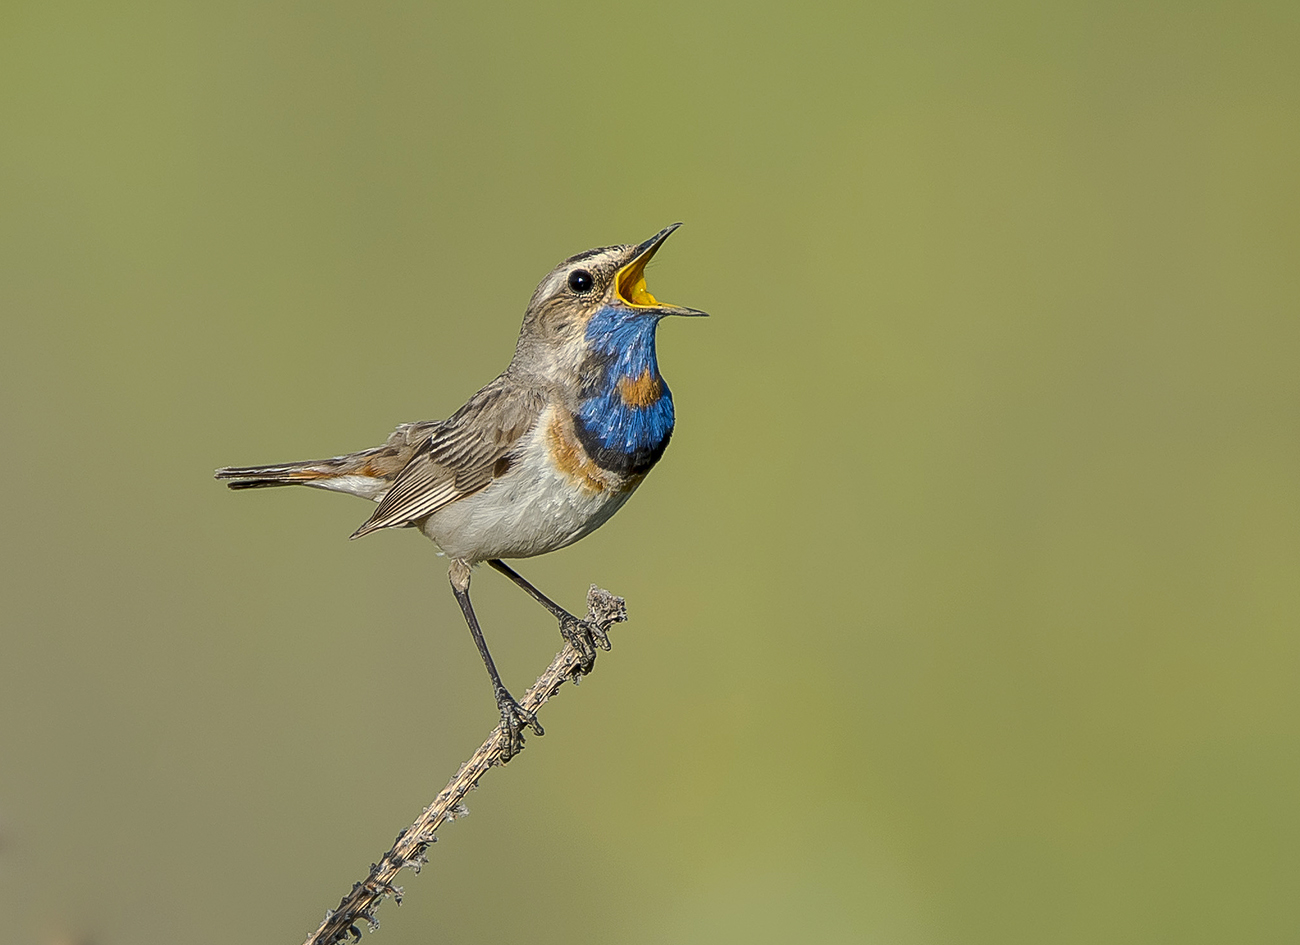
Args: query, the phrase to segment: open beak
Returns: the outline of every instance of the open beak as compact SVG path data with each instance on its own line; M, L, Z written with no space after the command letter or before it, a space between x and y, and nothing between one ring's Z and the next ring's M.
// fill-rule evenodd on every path
M653 237L637 246L633 258L619 270L615 279L618 296L623 303L634 309L653 310L664 315L707 316L706 312L660 302L647 290L644 272L646 266L666 239L682 224L676 223L665 228Z

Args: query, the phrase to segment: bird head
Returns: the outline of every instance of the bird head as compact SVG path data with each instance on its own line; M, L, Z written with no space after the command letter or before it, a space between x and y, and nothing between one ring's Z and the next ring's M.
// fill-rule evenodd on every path
M593 342L593 332L609 330L609 326L626 326L635 334L649 333L650 338L658 321L668 315L705 316L705 312L659 301L646 289L645 268L668 237L682 224L670 225L640 244L601 247L567 258L538 285L526 312L512 369L553 377L563 373L575 374Z

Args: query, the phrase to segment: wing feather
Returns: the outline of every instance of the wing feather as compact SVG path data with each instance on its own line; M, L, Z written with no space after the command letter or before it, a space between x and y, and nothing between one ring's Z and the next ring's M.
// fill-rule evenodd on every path
M358 538L378 529L411 524L460 499L481 490L492 481L495 463L511 451L540 415L546 402L542 391L519 387L502 376L479 392L457 412L434 428L429 438L418 447L372 515L351 537Z

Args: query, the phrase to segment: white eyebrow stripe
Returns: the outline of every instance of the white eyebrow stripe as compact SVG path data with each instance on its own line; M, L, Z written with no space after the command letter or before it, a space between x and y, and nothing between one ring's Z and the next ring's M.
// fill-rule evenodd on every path
M553 273L544 281L543 286L542 297L548 298L556 293L563 282L567 281L568 270L562 270Z

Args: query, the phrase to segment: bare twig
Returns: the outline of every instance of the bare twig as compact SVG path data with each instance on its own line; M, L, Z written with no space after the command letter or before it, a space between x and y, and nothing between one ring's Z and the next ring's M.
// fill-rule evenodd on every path
M349 938L360 940L359 923L366 922L372 931L378 928L375 911L382 899L391 896L400 904L403 890L392 884L400 870L409 866L416 874L427 860L426 848L436 840L435 831L444 823L465 813L461 801L492 765L500 764L507 741L499 725L412 825L401 832L393 846L371 869L366 879L355 884L336 909L329 911L321 925L306 940L305 945L335 945ZM526 711L534 712L554 695L563 683L579 672L583 659L581 652L566 642L563 649L519 702ZM587 619L606 632L612 624L626 620L625 601L593 585L589 590Z

